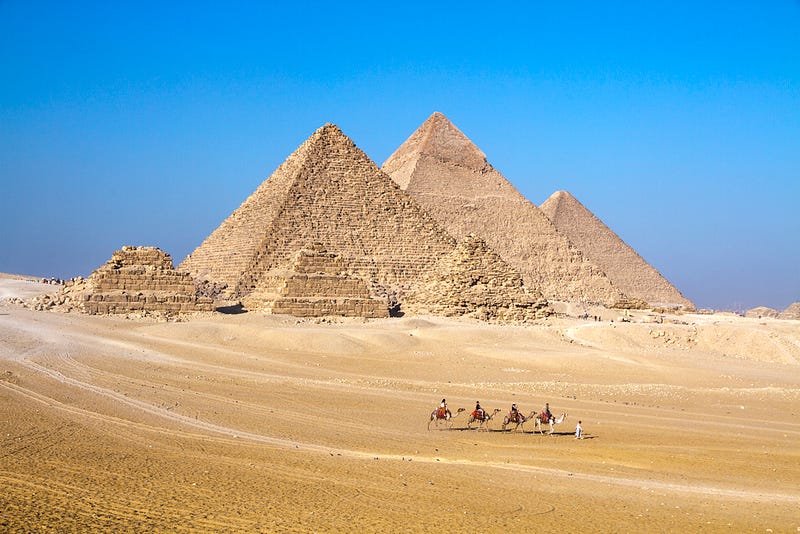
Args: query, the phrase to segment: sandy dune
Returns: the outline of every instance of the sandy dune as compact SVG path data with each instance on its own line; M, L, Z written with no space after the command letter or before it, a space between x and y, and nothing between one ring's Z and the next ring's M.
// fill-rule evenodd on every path
M664 324L557 319L526 327L493 326L471 321L416 318L319 323L278 316L205 314L173 323L39 312L0 302L0 531L249 531L316 532L703 531L800 532L800 322L684 315ZM526 414L549 402L554 412L569 414L553 436L533 434L531 425L516 433L499 431L502 416L515 401ZM429 413L444 396L452 408L503 408L488 432L467 430L465 413L447 426L426 430ZM1 279L0 296L15 294L10 279ZM581 419L587 440L573 439L576 420Z

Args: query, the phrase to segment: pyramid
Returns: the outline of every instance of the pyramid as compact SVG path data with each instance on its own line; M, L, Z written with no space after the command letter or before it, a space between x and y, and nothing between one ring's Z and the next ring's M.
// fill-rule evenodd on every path
M541 209L561 232L590 259L599 265L616 286L620 288L628 297L642 300L653 306L694 308L693 304L686 298L656 270L601 221L568 192L558 191L542 204Z
M375 318L388 316L388 302L370 298L368 287L364 281L348 274L344 262L335 255L330 253L318 242L295 253L289 265L285 268L272 270L264 276L257 288L243 299L244 306L249 309L260 309L270 313L285 314L301 317L338 316Z
M523 322L552 315L552 309L538 290L525 288L521 275L488 248L482 239L470 235L463 239L451 253L441 258L425 276L417 294L409 297L412 302L419 298L419 308L433 315L454 316L472 316L483 320Z
M614 286L598 266L588 260L561 234L540 209L530 202L499 172L488 163L484 154L441 113L435 112L385 162L382 169L429 212L457 240L472 234L482 237L490 248L521 273L526 286L539 289L546 299L612 305L624 297L622 292Z
M394 293L401 295L412 288L438 259L452 251L457 243L416 201L405 193L334 125L326 124L301 145L277 170L179 266L197 278L227 284L232 297L241 298L266 285L273 271L289 264L294 254L310 243L319 243L346 266L347 274L364 280L368 285L371 296L382 298Z
M211 311L213 307L211 298L197 296L194 281L189 274L175 270L170 255L155 247L125 246L113 253L111 259L92 273L88 278L69 283L61 292L60 302L68 308L74 308L90 314L118 314L147 312L168 314L199 311Z
M780 314L777 310L763 306L759 306L754 308L747 310L744 317L751 318L755 318L759 319L764 318L778 318Z
M286 265L294 253L310 243L319 242L330 252L336 254L355 273L369 283L373 292L380 286L404 288L440 255L447 253L455 246L454 240L409 197L405 194L335 125L327 124L315 132L179 266L199 279L207 279L227 284L231 293L239 297L250 293L269 270Z
M779 318L783 319L792 320L800 320L800 302L795 302L789 306L782 312L780 313Z

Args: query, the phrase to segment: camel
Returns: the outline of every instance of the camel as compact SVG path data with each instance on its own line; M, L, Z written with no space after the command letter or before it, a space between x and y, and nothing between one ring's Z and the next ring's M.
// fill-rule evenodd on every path
M470 414L467 425L468 429L471 429L471 424L477 420L479 424L476 430L479 430L486 425L485 431L486 429L488 432L488 423L495 415L501 411L501 409L497 408L490 414L484 410L482 413L482 418L477 418L474 412Z
M533 419L535 423L535 427L534 432L537 428L542 436L544 433L542 429L543 414L532 412L530 415L529 419ZM554 433L554 425L560 424L564 421L568 414L563 412L559 418L551 417L548 422L550 427L550 435Z
M431 412L430 418L428 424L428 430L430 430L430 424L435 421L437 427L442 422L446 422L450 427L452 424L452 420L466 410L466 409L462 407L458 409L456 415L452 415L449 409L444 410L443 415L442 413L439 408L438 408Z
M505 415L501 429L505 430L506 426L510 424L515 424L515 426L512 430L514 433L521 425L524 434L524 424L528 419L520 411L517 414L516 420L512 420L510 417L511 414Z

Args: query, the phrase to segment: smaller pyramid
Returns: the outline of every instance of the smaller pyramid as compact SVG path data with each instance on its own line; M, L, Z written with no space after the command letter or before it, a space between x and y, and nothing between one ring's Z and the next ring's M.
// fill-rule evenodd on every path
M541 205L541 209L558 229L563 234L590 260L599 266L611 280L627 297L644 301L650 305L677 308L694 309L694 305L675 287L571 194L565 191L557 191Z
M468 316L490 321L513 322L524 322L552 315L552 310L540 292L524 286L521 274L490 250L482 239L471 235L460 241L454 251L441 258L425 277L418 291L409 296L409 306L418 312L444 316Z
M213 307L212 300L206 297L198 297L195 284L190 274L174 270L171 256L156 247L124 246L112 254L112 258L92 273L88 278L68 283L59 296L60 304L68 308L75 308L86 313L95 314L159 313L166 314L201 311L211 311Z
M759 306L754 308L747 310L745 314L745 317L758 319L763 318L778 318L780 314L777 310L763 306Z
M786 308L779 316L780 319L795 320L800 320L800 302L795 302Z
M382 301L370 298L370 293L365 281L349 274L346 264L334 254L327 252L322 244L316 243L310 247L299 250L285 268L271 270L262 280L259 286L243 300L243 305L249 309L259 309L268 313L293 315L299 317L337 316L375 318L388 316L388 304Z

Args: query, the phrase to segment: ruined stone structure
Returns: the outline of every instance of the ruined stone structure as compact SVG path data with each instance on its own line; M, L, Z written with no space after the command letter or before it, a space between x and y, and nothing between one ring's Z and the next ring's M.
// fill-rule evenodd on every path
M752 318L778 318L780 314L777 310L763 306L759 306L746 311L745 317Z
M539 289L547 299L612 305L623 297L622 292L614 286L599 267L584 257L535 205L530 202L499 172L488 163L484 154L442 114L437 112L430 116L385 162L382 169L429 212L457 240L472 234L482 237L490 248L521 273L527 287Z
M155 247L124 246L113 254L110 260L96 270L87 278L69 282L60 293L57 304L92 314L158 313L167 314L213 310L211 298L197 297L194 281L189 274L175 270L170 255Z
M375 318L388 316L388 303L384 301L370 298L370 293L364 280L348 274L347 267L341 259L326 251L322 245L318 243L310 247L299 250L285 268L274 269L266 274L259 283L258 287L243 299L243 305L249 309L260 309L269 313L287 314L300 317L343 316Z
M676 308L694 309L694 305L615 233L569 193L565 191L558 191L542 204L541 209L561 233L567 236L573 244L581 250L585 256L600 266L613 283L630 298L642 300L653 306Z
M782 312L780 313L779 318L781 319L796 320L800 320L800 302L795 302L789 306Z
M434 315L453 316L468 316L491 321L527 321L552 315L552 309L538 290L526 288L523 283L522 276L488 248L484 241L473 234L464 238L452 252L445 256L425 275L417 293L409 296L409 301L417 305L420 310Z

